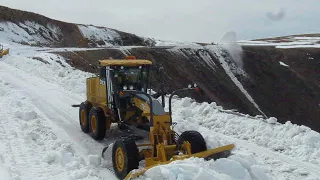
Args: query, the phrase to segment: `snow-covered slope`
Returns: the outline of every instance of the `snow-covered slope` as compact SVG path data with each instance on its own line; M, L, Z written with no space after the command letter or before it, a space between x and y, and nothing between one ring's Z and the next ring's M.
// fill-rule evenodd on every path
M8 22L0 22L0 41L13 42L30 45L46 45L48 46L53 43L57 43L61 41L62 39L62 33L60 28L52 24L48 23L46 27L35 22L30 21L27 21L18 23Z
M113 30L108 28L91 26L82 25L78 25L79 28L83 36L84 37L88 39L89 41L94 42L98 42L98 46L103 47L108 47L116 45L120 45L117 43L122 40L121 39L120 35L117 32Z
M14 54L3 57L0 61L0 94L2 101L0 101L0 130L0 173L1 179L116 179L110 170L110 157L104 160L99 157L103 147L110 143L107 139L101 142L94 141L91 137L81 132L78 121L78 110L70 107L71 104L77 104L85 99L85 78L91 76L91 74L79 71L69 66L64 58L49 53L53 49L33 48L26 46L15 46L8 44ZM298 126L288 122L284 124L277 123L275 118L270 118L266 120L225 110L213 103L197 103L189 98L174 98L173 103L173 120L179 124L174 128L180 133L186 130L197 130L202 133L207 142L208 147L212 148L230 143L235 143L236 147L231 158L206 161L196 158L176 162L163 166L159 166L151 169L137 179L201 179L264 180L275 179L280 180L291 179L298 180L302 179L319 180L320 174L320 134L303 126Z
M299 35L287 36L275 38L264 39L248 41L246 40L238 41L239 44L247 46L274 46L277 48L287 49L290 48L320 48L320 34L316 35L311 34L311 35L305 34L307 35Z
M132 34L119 31L103 27L98 27L91 25L82 25L64 22L48 18L38 14L9 8L0 5L0 41L13 42L35 46L58 47L102 47L119 46L146 45L145 39Z
M45 25L40 24L35 21L27 21L16 23L18 22L3 21L5 22L0 22L0 41L5 42L13 42L21 44L36 46L48 46L46 47L55 46L65 46L64 41L69 38L70 34L63 33L61 28L58 26L49 22ZM75 28L73 33L79 32L79 37L78 41L84 43L83 46L98 47L110 47L122 45L127 44L122 40L122 36L114 30L108 28L92 26L82 25L76 25L72 28ZM70 42L74 44L77 42ZM89 43L86 46L85 43Z

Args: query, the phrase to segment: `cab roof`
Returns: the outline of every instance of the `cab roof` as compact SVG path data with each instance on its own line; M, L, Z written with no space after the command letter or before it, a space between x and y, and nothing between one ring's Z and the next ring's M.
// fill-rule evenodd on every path
M99 60L99 65L102 66L130 66L147 65L151 65L152 63L152 61L148 60L137 59L131 60L133 59L128 59L124 60L122 59L116 60L118 59L114 59L110 60Z

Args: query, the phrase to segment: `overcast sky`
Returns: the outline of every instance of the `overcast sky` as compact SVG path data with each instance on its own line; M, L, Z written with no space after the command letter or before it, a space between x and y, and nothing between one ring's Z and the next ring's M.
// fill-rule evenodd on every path
M225 33L229 31L236 32L238 40L306 33L320 33L320 0L90 0L0 0L0 5L18 9L30 11L41 14L54 19L70 22L85 24L91 24L108 27L136 34L142 36L151 37L168 40L207 42L219 42Z

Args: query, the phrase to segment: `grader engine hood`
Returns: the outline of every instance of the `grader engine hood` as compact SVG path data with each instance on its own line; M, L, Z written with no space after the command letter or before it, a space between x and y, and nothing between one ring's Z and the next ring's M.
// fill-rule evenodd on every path
M135 95L134 96L133 101L137 107L145 113L145 114L150 113L150 104L149 100L147 96L142 94L137 94ZM166 115L166 111L165 113L164 109L161 104L157 99L153 98L152 99L152 111L154 115L159 115L157 116Z

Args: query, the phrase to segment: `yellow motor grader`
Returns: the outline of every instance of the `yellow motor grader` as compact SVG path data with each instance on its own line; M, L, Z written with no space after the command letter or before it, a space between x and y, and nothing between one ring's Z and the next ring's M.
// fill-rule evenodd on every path
M0 58L2 58L2 56L9 54L9 49L5 49L4 50L3 45L0 44Z
M79 105L73 105L73 107L79 107L79 116L80 126L83 132L88 133L96 140L101 140L106 138L106 132L110 127L112 123L117 123L119 129L131 129L144 131L148 133L147 143L137 144L133 138L127 137L120 137L113 143L112 154L113 169L116 176L120 179L130 179L138 176L142 174L148 169L157 165L166 164L175 160L179 160L191 157L208 158L216 158L227 157L235 146L232 144L209 150L207 150L206 142L200 133L196 131L186 131L179 135L173 130L171 100L174 94L184 91L199 91L198 87L189 87L172 92L169 99L169 112L165 112L164 92L160 93L162 98L162 103L146 91L151 88L150 73L152 65L152 61L146 60L136 59L133 55L122 60L99 60L100 70L98 77L88 78L86 82L87 86L87 100ZM140 160L145 160L145 168L138 170ZM158 76L163 76L161 68Z

